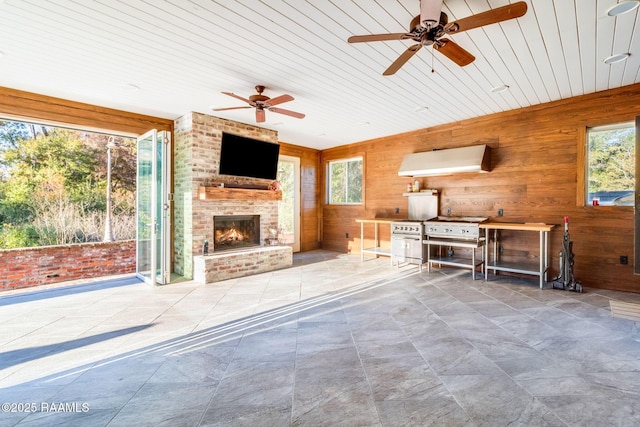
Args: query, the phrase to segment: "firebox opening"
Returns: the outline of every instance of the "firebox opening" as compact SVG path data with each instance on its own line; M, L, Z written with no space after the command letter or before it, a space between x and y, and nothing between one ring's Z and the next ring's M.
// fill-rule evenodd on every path
M260 215L223 215L213 217L214 229L213 252L256 246L260 245Z

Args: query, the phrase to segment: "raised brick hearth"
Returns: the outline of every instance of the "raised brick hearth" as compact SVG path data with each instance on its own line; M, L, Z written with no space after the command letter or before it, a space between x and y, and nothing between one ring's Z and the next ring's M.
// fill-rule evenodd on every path
M265 246L261 247L233 251L229 251L205 256L194 256L194 280L201 283L209 283L266 272L288 267L292 266L292 248L288 246Z

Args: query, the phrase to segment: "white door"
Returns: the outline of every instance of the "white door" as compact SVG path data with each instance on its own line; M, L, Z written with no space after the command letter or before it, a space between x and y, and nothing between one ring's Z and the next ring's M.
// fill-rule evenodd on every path
M277 179L281 183L282 189L282 199L279 203L278 216L279 220L278 227L282 232L282 235L288 245L292 246L293 252L300 252L300 212L301 194L300 183L301 179L300 172L300 158L290 156L280 155L279 158Z

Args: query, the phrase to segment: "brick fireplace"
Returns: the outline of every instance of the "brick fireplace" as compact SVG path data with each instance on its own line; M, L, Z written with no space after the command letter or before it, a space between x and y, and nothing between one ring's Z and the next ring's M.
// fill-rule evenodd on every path
M266 247L264 240L269 234L269 229L277 229L278 219L278 198L269 190L263 190L270 184L270 180L226 176L218 174L222 131L276 143L278 132L198 113L191 112L176 120L174 126L174 186L175 192L174 271L186 278L196 278L194 271L198 269L198 281L208 282L286 267L292 265L292 252L290 247ZM203 256L202 250L206 239L213 244L214 236L214 216L259 216L259 240L256 246L216 253L210 246L209 256ZM235 258L240 254L240 258L246 265L238 266ZM225 184L224 188L220 188L221 183ZM237 270L231 274L228 270ZM234 264L234 269L228 266Z

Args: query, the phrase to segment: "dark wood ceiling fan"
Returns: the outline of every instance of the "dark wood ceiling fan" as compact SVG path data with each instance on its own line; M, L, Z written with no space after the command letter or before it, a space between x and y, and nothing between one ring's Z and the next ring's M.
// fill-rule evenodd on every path
M410 24L408 33L377 34L353 36L348 38L348 43L400 40L412 40L418 43L411 46L404 52L384 71L382 75L391 75L398 71L410 58L424 46L431 46L460 66L465 66L473 62L475 58L472 54L450 39L444 36L520 17L527 12L527 3L523 1L518 2L460 19L452 22L448 22L448 16L441 11L443 0L420 0L420 15L413 18Z
M277 108L274 106L294 100L292 96L285 94L272 98L262 94L266 87L258 84L255 88L258 94L251 95L248 99L230 92L220 92L226 95L230 96L245 102L250 105L237 107L217 108L213 109L213 111L221 111L239 109L256 108L256 122L261 123L265 121L265 110L301 119L305 117L304 114L281 108Z

